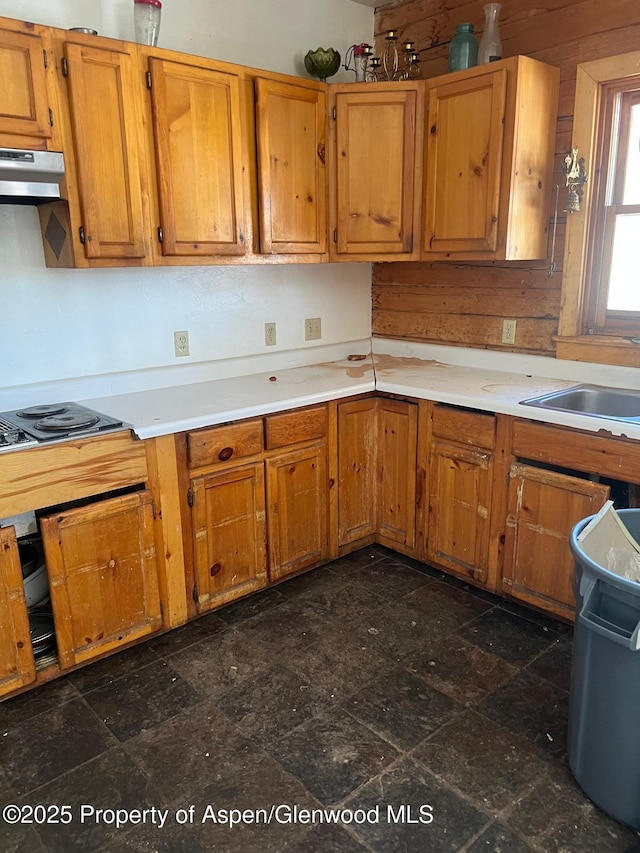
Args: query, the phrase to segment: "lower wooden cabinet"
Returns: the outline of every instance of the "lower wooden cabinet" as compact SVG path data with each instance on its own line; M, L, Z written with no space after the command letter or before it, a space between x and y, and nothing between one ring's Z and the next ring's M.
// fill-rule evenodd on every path
M373 540L411 554L416 544L417 454L418 417L418 404L383 398L367 398L343 403L338 406L338 544L344 550L351 550Z
M573 617L573 562L567 540L575 523L598 510L609 496L609 486L591 474L596 453L600 477L640 484L640 443L437 403L371 395L244 420L142 443L123 433L7 455L0 469L0 518L35 508L38 514L47 566L59 661L43 669L43 659L34 658L15 528L0 526L0 696L9 695L160 631L171 626L374 541L432 564L459 577L568 620ZM169 603L178 599L184 608L167 613ZM22 484L27 476L31 485L27 496ZM166 530L174 530L173 547Z
M71 667L159 630L162 622L154 541L152 499L147 490L102 501L42 518L41 527L56 634L58 656L61 668Z
M482 582L486 581L487 571L489 528L489 512L492 483L491 479L492 467L491 452L461 446L443 441L437 441L432 444L429 471L429 516L427 546L427 558L455 574Z
M416 501L418 406L412 403L381 398L378 402L377 423L377 532L379 541L392 548L399 547L403 550L413 551L416 541Z
M44 556L50 600L37 604L28 612L20 558L20 545L32 543L31 531L26 542L17 539L13 522L0 528L0 696L52 679L61 673L149 636L162 628L161 587L166 581L162 538L151 492L144 445L125 431L39 447L5 455L0 470L0 518L7 519L30 511L36 515L41 542L35 542L40 560ZM30 615L49 620L54 634L49 645L43 636L36 655L32 644Z
M187 463L190 469L189 495L195 584L192 592L199 613L206 611L329 558L329 468L327 442L328 420L327 405L322 405L195 431L187 435Z
M338 409L338 544L340 548L351 550L373 540L376 532L376 485L377 397L339 403Z
M432 438L430 447L428 468L429 498L427 548L428 560L461 577L483 583L487 580L489 552L490 518L493 484L493 453L495 446L496 424L493 415L446 406L434 405L432 417Z
M9 526L0 530L0 696L8 694L35 681L36 676L35 661L30 636L30 630L22 574L14 526Z
M328 533L328 485L326 444L322 443L301 449L297 449L268 458L266 462L267 482L267 504L269 563L269 574L272 581L278 580L302 569L325 561L328 557L329 538Z
M255 591L267 583L265 497L263 464L254 462L197 477L191 481L193 512L193 543L196 583L194 595L199 612L204 612L231 599Z
M578 521L598 511L609 497L609 487L584 479L523 464L513 464L510 474L508 513L506 524L505 556L502 577L502 592L559 616L573 618L575 601L572 590L574 563L568 544L568 538L573 527Z

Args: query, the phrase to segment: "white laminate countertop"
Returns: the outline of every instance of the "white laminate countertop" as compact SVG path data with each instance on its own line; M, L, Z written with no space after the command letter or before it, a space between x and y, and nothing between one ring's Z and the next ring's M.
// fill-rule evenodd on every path
M630 380L638 381L638 375L622 370L615 374L594 372L594 365L566 364L569 377L536 375L535 370L553 362L548 369L555 374L562 373L562 363L538 357L515 357L510 360L471 351L450 353L445 347L432 348L437 355L465 361L467 352L476 364L454 363L424 356L430 351L426 348L401 346L389 342L390 352L373 352L361 361L339 360L248 375L82 400L84 404L125 421L143 439L348 397L375 390L563 425L593 432L640 439L640 424L524 406L520 401L586 382L613 384L632 386ZM512 370L495 369L495 364L507 364ZM377 349L384 347L385 340L374 342Z
M374 391L375 387L372 358L368 355L365 360L357 361L341 360L230 378L226 378L80 401L85 405L120 419L131 425L138 437L145 439L167 434L286 410Z

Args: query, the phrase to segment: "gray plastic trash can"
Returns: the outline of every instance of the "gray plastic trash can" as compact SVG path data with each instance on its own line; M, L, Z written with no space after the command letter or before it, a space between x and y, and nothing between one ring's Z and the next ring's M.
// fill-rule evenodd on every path
M620 577L591 560L583 551L577 537L593 516L578 522L568 540L575 560L573 586L576 602L576 616L572 662L569 716L569 763L574 776L586 795L604 811L638 832L640 825L640 584ZM634 537L640 542L640 509L619 510L620 518Z

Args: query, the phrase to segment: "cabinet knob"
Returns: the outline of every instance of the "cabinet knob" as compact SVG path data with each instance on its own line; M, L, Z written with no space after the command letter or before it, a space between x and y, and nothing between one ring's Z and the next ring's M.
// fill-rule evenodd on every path
M114 569L116 566L116 560L113 558L111 558L108 562L107 566L108 566L109 569Z
M324 165L325 163L325 158L326 154L325 145L324 143L319 143L317 149L317 153L320 160Z
M218 457L220 461L227 461L233 456L234 450L232 447L225 447L219 452Z

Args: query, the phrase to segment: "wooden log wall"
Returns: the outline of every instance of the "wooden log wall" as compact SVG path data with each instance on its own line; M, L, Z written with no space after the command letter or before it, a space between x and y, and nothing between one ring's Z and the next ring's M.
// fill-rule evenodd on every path
M523 54L561 68L560 98L557 122L556 158L549 226L549 247L547 260L528 262L470 263L394 263L373 265L373 335L408 338L433 342L554 355L560 305L565 220L562 212L565 196L560 165L571 144L577 64L638 49L640 45L640 0L503 0L499 21L504 57ZM407 0L378 10L375 17L376 53L383 52L385 32L397 30L401 41L415 40L421 57L421 78L429 78L447 72L449 42L458 22L472 22L479 39L484 25L483 0ZM555 206L555 184L561 185L555 256L557 270L550 278L552 217ZM503 318L517 318L517 347L501 346Z

